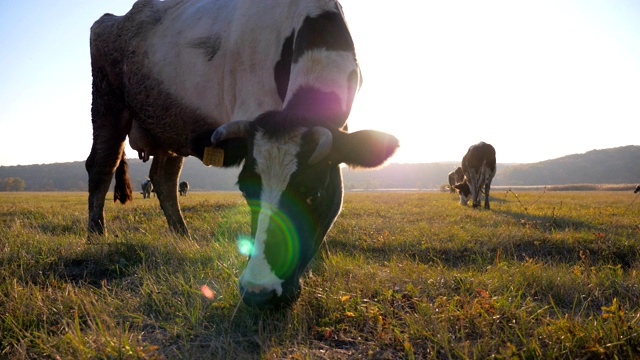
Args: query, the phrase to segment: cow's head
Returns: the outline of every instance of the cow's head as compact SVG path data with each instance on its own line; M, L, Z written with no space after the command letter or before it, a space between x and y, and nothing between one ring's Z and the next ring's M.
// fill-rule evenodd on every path
M249 261L239 280L239 286L244 302L251 306L277 308L289 306L299 298L301 290L300 277L318 250L325 236L341 209L343 191L340 164L367 168L379 166L393 154L398 146L398 139L388 134L370 130L349 133L316 125L308 125L299 117L287 115L281 112L268 112L251 121L235 121L218 128L211 137L212 144L219 144L228 139L244 138L246 145L243 166L238 178L238 184L251 210L251 239L243 240L250 244Z
M463 205L467 205L472 196L471 188L468 183L466 176L463 181L463 182L453 185L454 190L455 189L459 191L458 192L460 197L460 204Z

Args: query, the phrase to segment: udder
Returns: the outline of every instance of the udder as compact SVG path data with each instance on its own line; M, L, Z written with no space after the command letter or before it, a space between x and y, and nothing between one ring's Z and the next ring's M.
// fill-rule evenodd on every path
M148 161L150 157L156 154L156 147L151 137L147 131L143 129L137 121L133 121L131 129L128 135L129 139L129 143L132 148L138 152L138 157L144 162Z

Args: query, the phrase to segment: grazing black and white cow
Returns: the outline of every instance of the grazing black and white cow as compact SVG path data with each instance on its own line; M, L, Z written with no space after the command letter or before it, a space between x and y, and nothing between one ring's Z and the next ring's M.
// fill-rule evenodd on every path
M340 164L367 168L380 166L394 153L399 144L396 138L388 134L371 130L347 133L347 119L361 78L352 40L337 0L138 0L125 16L103 15L91 28L91 55L93 82L92 122L93 126L93 145L85 166L89 175L89 236L105 234L104 203L114 171L116 179L114 201L126 202L132 198L123 148L126 137L144 162L153 156L150 176L170 228L176 232L189 235L177 199L178 181L184 157L193 155L208 163L224 166L242 166L238 179L239 187L251 209L251 242L253 246L247 266L238 280L243 301L255 307L283 307L294 303L301 291L300 279L341 209L343 189Z
M180 196L187 196L187 193L189 189L189 183L186 181L182 181L179 185L179 192Z
M154 192L153 185L150 179L145 179L141 184L141 193L145 199L150 198L152 193Z
M489 196L491 183L496 171L496 154L493 146L484 142L479 143L471 146L468 151L464 156L462 162L462 170L464 174L464 180L453 187L458 190L460 195L460 204L467 205L468 201L472 199L473 207L479 207L481 203L480 199L481 193L484 189L485 199L484 209L490 209Z
M636 193L640 192L640 185L638 185L634 191L634 193Z
M463 181L464 177L464 175L461 167L457 167L456 169L448 174L448 179L450 192L452 193L456 191L453 185L457 184Z

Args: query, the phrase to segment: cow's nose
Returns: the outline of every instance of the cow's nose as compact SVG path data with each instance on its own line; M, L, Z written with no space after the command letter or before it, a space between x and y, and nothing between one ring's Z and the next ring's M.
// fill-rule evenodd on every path
M262 309L270 307L269 305L277 295L274 290L257 292L249 291L239 284L240 295L241 294L244 303L251 307Z
M301 290L299 287L284 289L283 294L279 297L275 290L265 290L257 292L249 291L240 284L239 287L243 302L247 305L254 308L268 310L281 310L290 307L299 298Z

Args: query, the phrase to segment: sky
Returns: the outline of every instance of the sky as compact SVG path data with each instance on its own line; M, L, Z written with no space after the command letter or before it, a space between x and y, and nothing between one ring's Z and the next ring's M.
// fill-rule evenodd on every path
M496 148L498 163L531 163L594 150L640 144L637 126L640 115L640 1L634 0L394 0L341 0L354 41L364 80L349 119L349 130L374 129L389 132L399 138L401 146L390 162L409 163L460 161L470 145L484 140ZM0 166L39 164L85 160L91 149L91 76L89 50L89 28L106 11L121 16L131 8L133 0L0 0ZM136 157L136 152L128 149L128 157Z

